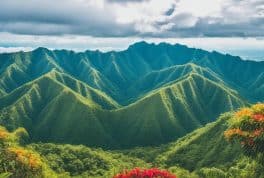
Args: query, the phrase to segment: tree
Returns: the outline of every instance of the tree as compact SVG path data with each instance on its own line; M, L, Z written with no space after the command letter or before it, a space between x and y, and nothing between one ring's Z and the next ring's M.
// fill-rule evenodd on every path
M251 156L256 156L263 155L264 153L264 103L258 103L249 108L243 108L234 113L234 114L230 121L230 125L228 129L224 133L227 140L239 142L245 153Z

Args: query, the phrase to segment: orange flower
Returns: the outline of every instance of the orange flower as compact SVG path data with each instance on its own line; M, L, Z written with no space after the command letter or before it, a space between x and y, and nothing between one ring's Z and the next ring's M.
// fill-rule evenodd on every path
M11 147L13 148L8 148L9 153L14 154L16 158L17 161L31 169L36 169L41 167L41 161L39 157L38 156L38 155L33 154L31 151L23 149L24 148L19 148Z
M0 130L0 140L3 140L7 138L8 137L8 133L6 131L2 130Z
M225 137L228 139L230 139L232 136L237 135L244 136L244 132L241 130L237 128L233 128L235 129L230 129L224 132Z
M240 118L246 116L250 117L253 113L251 109L249 108L243 108L241 109L235 113L235 117L238 118Z

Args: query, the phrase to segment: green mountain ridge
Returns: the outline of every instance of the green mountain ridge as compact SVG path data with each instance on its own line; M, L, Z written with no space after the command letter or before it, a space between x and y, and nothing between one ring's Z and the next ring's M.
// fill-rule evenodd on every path
M172 139L171 135L175 136L173 139L180 137L193 130L198 127L200 127L205 124L212 121L224 110L226 111L233 110L246 104L246 103L233 93L215 83L208 80L196 74L191 74L189 77L172 85L160 89L150 94L138 101L130 105L120 109L115 113L117 118L119 117L119 123L124 120L129 123L127 128L123 125L117 126L117 128L122 129L121 133L125 132L129 134L130 142L134 140L143 144L165 142ZM141 134L145 136L145 140L138 140ZM123 140L126 141L127 135L121 135ZM147 137L153 140L146 140ZM207 97L204 96L206 93Z
M130 46L127 50L117 52L113 51L104 53L99 51L76 52L64 50L50 50L41 47L31 52L22 52L7 54L0 54L0 114L5 116L0 119L0 123L11 130L21 126L25 127L35 141L81 144L112 149L117 148L128 148L136 146L142 146L157 145L177 139L208 123L213 121L223 112L230 111L257 101L263 101L263 74L264 62L243 61L238 57L186 47L178 44L174 45L163 43L157 45L141 42Z
M115 147L128 147L142 145L150 145L164 143L180 137L205 124L214 120L221 112L235 109L246 104L246 101L240 99L238 95L231 90L205 78L199 74L191 73L186 77L181 80L152 92L136 102L125 107L118 108L115 102L100 92L66 75L59 73L54 70L31 82L26 84L0 99L0 108L9 114L6 120L0 122L4 125L13 125L12 129L21 126L26 128L35 140L50 142L52 141L64 143L86 144L90 146ZM224 105L221 107L215 107L218 105Z
M191 73L196 73L201 75L213 81L220 83L224 85L227 85L219 76L209 69L204 68L197 65L193 63L188 63L184 65L179 65L173 66L160 70L151 72L144 76L133 84L128 90L128 93L134 93L135 96L140 95L142 96L147 93L159 88L181 80L187 76Z
M119 52L109 52L103 53L99 51L88 51L81 53L76 53L72 51L60 50L51 51L44 48L39 48L31 52L23 52L11 54L0 54L0 71L4 71L5 75L0 77L3 82L1 89L8 93L18 86L38 77L54 68L61 72L66 73L94 88L98 89L115 99L119 104L126 105L135 101L135 95L142 96L142 88L148 88L149 82L145 83L141 82L142 77L152 73L151 78L155 78L161 75L166 75L166 72L162 74L158 73L173 66L184 65L188 63L192 63L197 65L197 67L202 67L212 73L227 84L234 89L239 89L248 100L253 101L263 101L263 96L259 89L261 85L263 78L258 76L263 72L264 62L242 61L239 57L235 57L214 52L211 53L203 50L191 48L181 45L171 45L163 43L157 45L141 42L131 46L126 50ZM170 80L176 80L177 75L172 78L160 81L166 82ZM165 83L155 83L152 87L159 86ZM254 88L250 87L255 83ZM254 81L259 78L259 82ZM13 65L17 67L9 67ZM19 73L19 78L16 74ZM148 91L151 91L151 86Z

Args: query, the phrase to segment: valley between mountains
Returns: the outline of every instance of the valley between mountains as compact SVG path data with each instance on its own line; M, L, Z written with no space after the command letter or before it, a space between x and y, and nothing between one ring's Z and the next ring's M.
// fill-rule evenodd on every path
M94 171L101 165L96 163L94 168L85 173L84 177L103 175L107 177L117 164L116 157L120 158L124 168L140 165L150 168L150 164L172 169L181 169L188 177L195 176L190 172L206 167L223 167L232 165L239 169L242 162L247 169L250 161L242 153L239 147L228 145L222 134L227 127L228 113L216 119L223 113L232 111L255 103L264 101L264 62L249 61L243 60L239 57L192 48L178 44L173 45L165 43L153 44L142 42L137 42L124 51L112 51L108 52L94 51L77 52L65 50L50 50L42 47L30 52L21 52L0 54L0 125L12 132L21 127L26 128L31 141L30 148L35 150L47 160L55 163L50 167L57 172L70 172L70 176L83 174L88 168L76 171L72 168L67 167L65 160L61 160L66 166L60 170L56 166L61 158L52 159L48 155L48 150L67 150L76 156L81 150L92 156L92 160L101 160L107 167L101 167L99 172ZM80 148L70 145L64 149L61 144L85 145ZM136 165L130 165L131 158Z
M43 48L39 48L31 52L22 52L0 55L0 87L1 91L0 110L6 113L8 119L1 119L1 124L12 130L18 127L25 127L36 141L69 143L110 148L156 145L174 140L216 119L220 114L257 101L263 101L264 95L264 62L243 61L239 58L214 52L209 52L180 45L171 45L164 43L157 45L140 42L130 46L126 51L104 53L97 51L88 51L81 53L76 53L72 51L60 50L53 51Z

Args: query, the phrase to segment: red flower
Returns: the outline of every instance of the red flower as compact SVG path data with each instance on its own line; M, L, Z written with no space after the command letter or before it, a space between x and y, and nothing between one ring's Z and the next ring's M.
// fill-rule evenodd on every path
M172 174L165 170L160 170L156 168L146 169L135 168L129 171L125 171L122 173L115 175L114 178L176 178L176 176Z
M262 114L255 114L251 117L256 121L261 122L264 122L264 115Z

